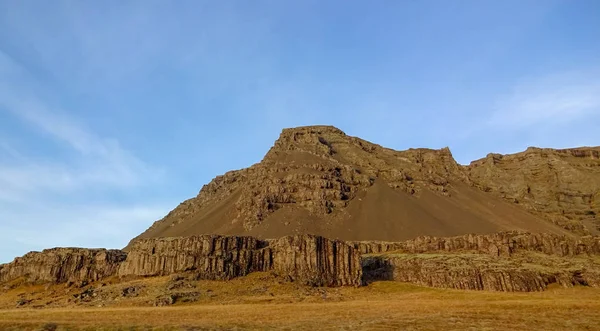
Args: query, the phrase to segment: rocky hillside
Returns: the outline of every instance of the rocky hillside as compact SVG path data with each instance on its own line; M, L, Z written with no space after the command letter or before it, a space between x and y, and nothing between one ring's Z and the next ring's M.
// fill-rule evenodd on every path
M489 154L486 158L472 162L467 168L467 172L472 183L478 188L520 206L529 211L574 232L583 233L589 231L594 234L599 234L600 223L596 217L600 212L600 147L555 150L551 149L529 148L524 152L511 155Z
M145 238L195 235L210 233L230 235L250 235L262 238L275 238L287 235L309 233L347 240L404 240L423 235L447 236L515 230L535 232L588 234L597 232L596 213L600 213L600 161L597 147L568 150L530 149L523 153L507 156L491 155L468 166L461 166L453 158L449 150L414 149L395 151L346 134L337 128L326 126L311 126L284 130L262 161L248 168L218 176L202 188L197 196L184 202L138 237Z

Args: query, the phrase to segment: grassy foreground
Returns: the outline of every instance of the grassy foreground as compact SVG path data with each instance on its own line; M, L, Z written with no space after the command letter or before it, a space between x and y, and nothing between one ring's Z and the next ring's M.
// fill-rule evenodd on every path
M433 289L392 282L378 282L363 288L346 288L341 290L340 300L315 300L273 301L272 297L239 298L241 303L227 300L227 304L210 302L162 307L80 307L37 309L0 309L0 330L192 330L215 329L279 329L302 330L344 329L385 330L395 329L412 330L600 330L600 289L581 287L567 289L554 288L538 293L502 293Z

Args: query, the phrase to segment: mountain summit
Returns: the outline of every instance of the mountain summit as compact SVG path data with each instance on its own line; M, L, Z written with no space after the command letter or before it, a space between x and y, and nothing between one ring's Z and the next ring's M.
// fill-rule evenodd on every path
M332 126L311 126L285 129L261 162L245 169L227 172L204 185L197 196L182 203L136 238L184 236L210 233L236 235L249 235L265 238L273 238L291 234L308 233L348 240L378 240L395 241L413 238L420 235L451 236L469 233L490 233L506 230L517 230L566 234L596 234L598 225L595 215L600 212L600 147L559 150L531 148L524 152L506 156L491 154L466 166L457 164L448 148L436 150L422 148L397 151L351 136Z

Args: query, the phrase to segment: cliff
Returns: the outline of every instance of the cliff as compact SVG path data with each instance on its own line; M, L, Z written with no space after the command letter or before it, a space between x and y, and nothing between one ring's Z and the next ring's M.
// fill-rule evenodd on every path
M318 236L305 236L298 236L284 237L270 242L273 252L273 269L278 275L287 277L293 280L299 280L305 284L315 286L359 286L362 282L362 270L359 252L346 243L338 240L331 240Z
M569 259L550 258L544 255L524 254L511 258L493 258L488 255L472 254L383 254L369 256L363 259L364 278L366 282L381 280L391 280L412 283L425 286L469 290L479 290L517 292L543 291L551 284L557 284L564 287L571 287L576 285L595 286L600 286L600 260L587 258Z
M266 243L251 237L225 237L213 235L172 238L143 239L134 242L131 246L126 260L121 264L118 274L122 276L127 275L150 276L168 275L180 272L194 272L201 279L225 280L244 275L254 271L263 271L271 269L272 253Z
M347 242L311 235L290 236L269 240L247 237L209 235L171 238L141 239L133 242L128 251L61 248L29 253L11 263L0 266L0 283L22 278L30 282L91 282L114 276L158 276L185 273L192 274L194 279L227 280L260 271L269 272L283 279L313 286L357 286L376 280L394 280L429 286L463 289L509 291L533 291L545 289L549 284L557 283L563 286L583 285L600 286L600 237L587 237L575 238L557 235L506 232L490 235L467 235L447 238L422 237L402 242Z
M143 239L133 243L127 258L118 271L120 276L135 275L147 276L166 275L181 272L194 272L199 279L215 279L224 280L246 275L255 271L271 271L281 277L308 285L321 286L360 286L362 273L359 254L350 246L343 242L312 235L301 235L286 237L275 240L264 241L251 237L227 237L212 235L177 238Z
M538 252L549 255L566 256L583 255L600 255L600 236L587 236L576 238L565 236L549 234L538 234L514 232L503 232L487 235L475 235L471 234L454 237L437 237L425 236L401 242L349 242L362 254L384 253L393 251L405 253L465 252L485 253L494 256L510 256L517 252L523 251Z
M282 278L303 284L314 286L361 286L362 272L359 254L354 248L344 242L311 235L300 235L265 241L250 237L207 235L174 238L143 239L133 242L128 253L116 250L101 250L74 248L59 248L30 253L7 264L0 266L0 282L7 282L24 277L27 282L40 282L59 283L81 281L91 282L114 276L159 276L187 272L192 273L196 279L225 280L247 275L252 272L261 271L271 272Z
M126 256L124 252L117 250L93 249L71 248L56 248L45 250L41 252L31 252L21 257L16 258L13 262L4 265L0 265L0 282L8 281L23 277L27 282L50 282L55 283L88 281L90 282L116 275L120 264L125 260Z
M576 238L547 234L537 234L513 232L506 232L490 235L468 235L447 238L425 237L398 243L374 242L355 242L351 244L364 255L362 263L365 282L377 280L390 280L413 283L426 286L461 289L503 291L540 291L555 283L567 288L576 285L600 286L600 238L591 236Z

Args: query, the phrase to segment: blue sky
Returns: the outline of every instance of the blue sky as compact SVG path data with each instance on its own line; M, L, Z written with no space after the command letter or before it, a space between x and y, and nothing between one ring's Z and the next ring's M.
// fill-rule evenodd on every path
M56 246L74 246L119 248L185 199L193 196L214 176L259 162L284 127L318 124L336 125L347 133L396 149L449 146L458 161L465 164L490 152L512 153L530 146L563 147L600 144L600 1L557 1L467 1L47 1L0 1L0 263L26 252Z

